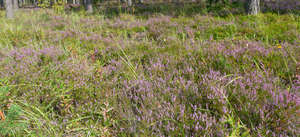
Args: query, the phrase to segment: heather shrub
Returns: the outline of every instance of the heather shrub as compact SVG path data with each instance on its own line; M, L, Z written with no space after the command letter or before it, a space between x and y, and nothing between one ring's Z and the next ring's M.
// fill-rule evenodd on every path
M6 20L0 11L0 38L0 111L4 113L6 120L0 122L0 135L9 136L296 136L300 133L297 129L299 108L299 60L300 56L299 39L299 17L295 14L282 15L269 13L256 16L244 15L215 16L207 14L191 16L179 11L188 9L177 9L175 14L154 14L148 15L123 13L108 17L102 14L88 15L78 13L66 14L58 14L50 10L39 10L19 12L19 18L11 20ZM157 10L167 11L166 7L162 4ZM195 9L192 13L199 11Z
M296 123L296 113L299 99L297 92L285 90L281 88L279 79L272 76L268 71L262 72L258 72L254 71L249 74L222 75L220 72L211 70L201 75L198 72L197 79L193 74L197 73L190 65L186 64L184 68L172 69L171 73L167 68L176 68L180 63L173 66L169 63L163 63L159 61L148 67L150 74L149 78L141 78L138 80L124 82L124 87L117 96L121 102L117 108L121 108L121 117L127 120L125 123L129 124L126 129L120 128L121 132L125 132L152 135L163 135L161 136L174 135L180 133L183 135L198 136L208 135L211 136L222 136L231 134L230 125L228 128L227 116L233 114L243 122L250 132L254 135L270 136L278 134L285 136L297 134L295 129ZM277 111L280 108L285 111L291 112L292 115L286 115ZM278 117L280 117L283 123L278 123ZM123 106L128 106L125 110ZM280 128L279 125L285 125ZM161 72L168 72L164 74ZM276 117L268 116L271 115Z

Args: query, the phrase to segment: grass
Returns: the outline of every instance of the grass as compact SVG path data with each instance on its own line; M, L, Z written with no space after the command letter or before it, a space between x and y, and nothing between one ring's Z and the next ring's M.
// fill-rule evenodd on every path
M297 125L299 109L299 99L300 19L298 14L281 14L265 13L257 16L241 15L231 15L222 17L196 13L192 16L165 14L154 14L147 16L138 14L118 13L118 15L108 16L103 14L87 15L82 12L77 12L58 14L50 10L21 10L16 14L16 18L11 20L6 19L2 10L0 14L0 111L4 113L5 120L0 121L0 135L7 136L161 136L289 136L298 136Z

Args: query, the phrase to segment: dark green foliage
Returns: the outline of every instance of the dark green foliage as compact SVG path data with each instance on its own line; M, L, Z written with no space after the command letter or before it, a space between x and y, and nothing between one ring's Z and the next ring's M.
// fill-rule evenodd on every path
M2 85L5 81L6 80L1 80L0 87L0 102L1 102L0 106L0 110L4 112L3 113L5 118L5 120L2 119L0 122L0 135L3 135L8 136L6 135L12 136L16 136L23 132L26 127L26 124L21 122L19 122L22 111L21 107L17 105L10 102L11 100L9 94L10 96L10 89L8 86Z
M8 110L7 110L5 114L6 114L6 118L5 120L0 122L0 134L2 135L17 136L21 133L24 132L25 127L26 129L26 124L22 123L21 123L17 120L20 120L20 117L22 110L18 105L12 104Z

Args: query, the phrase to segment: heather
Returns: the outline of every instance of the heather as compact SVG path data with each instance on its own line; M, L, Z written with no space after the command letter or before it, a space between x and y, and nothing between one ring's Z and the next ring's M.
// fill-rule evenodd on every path
M103 13L87 14L83 12L57 13L49 9L24 9L17 11L15 19L8 19L4 18L4 12L0 12L0 110L4 112L6 118L0 121L0 135L13 136L221 136L299 136L300 70L300 20L299 15L290 13L280 14L276 13L263 13L256 16L241 14L231 14L224 16L200 13L189 15L154 14L147 15L124 12L109 16Z

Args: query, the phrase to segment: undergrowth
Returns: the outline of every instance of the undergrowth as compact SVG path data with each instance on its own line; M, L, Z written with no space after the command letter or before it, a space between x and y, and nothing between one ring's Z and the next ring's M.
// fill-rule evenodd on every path
M58 14L50 10L22 10L17 13L15 19L9 20L5 19L3 11L0 12L0 110L4 115L0 122L0 135L7 136L233 136L298 136L297 124L299 109L299 87L300 31L299 16L295 14L279 14L267 13L256 16L244 15L231 15L223 17L209 15L177 16L156 14L143 18L138 15L122 13L117 16L108 17L102 14L86 15L80 12Z

